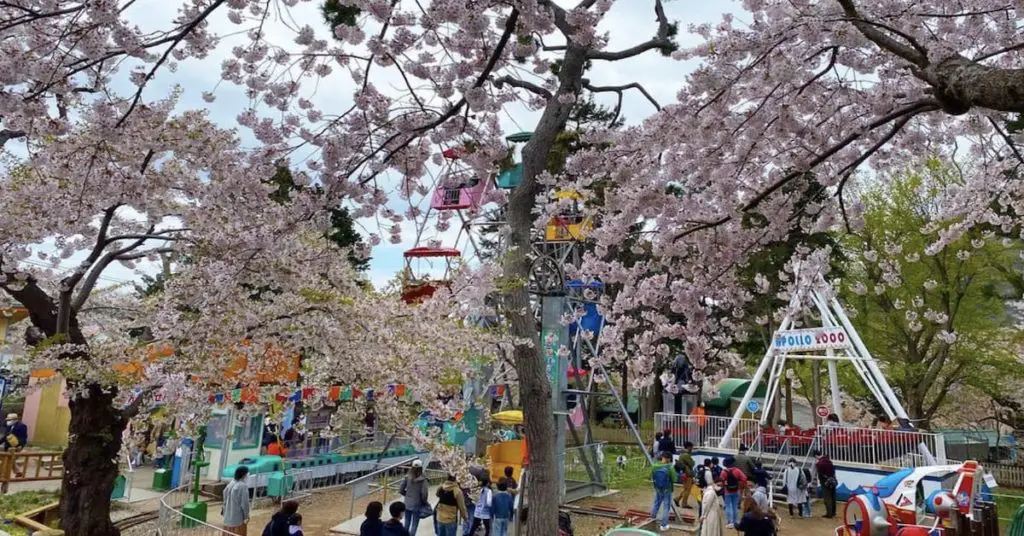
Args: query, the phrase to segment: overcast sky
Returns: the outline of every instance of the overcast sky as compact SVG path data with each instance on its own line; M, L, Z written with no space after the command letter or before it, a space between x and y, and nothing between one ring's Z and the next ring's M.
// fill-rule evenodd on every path
M237 35L240 26L230 23L222 9L211 21L211 32L225 37L215 52L203 60L188 60L180 64L175 71L161 70L145 90L144 100L152 100L167 95L175 85L184 91L178 105L182 109L206 108L214 121L228 128L234 127L239 113L249 106L249 101L238 87L227 83L220 84L221 61L230 56L232 46L247 42L244 33ZM674 61L654 51L622 63L597 62L587 76L594 85L616 85L635 81L640 83L662 104L671 103L695 64ZM656 29L651 0L618 0L602 25L610 37L609 50L625 48L650 38ZM667 17L680 23L680 43L685 46L697 41L686 33L686 25L719 21L724 12L739 10L735 2L670 2L666 4ZM265 25L268 41L288 45L295 35L287 26L298 27L308 24L317 30L318 37L327 38L330 32L320 17L318 0L312 0L290 8L284 22L277 16ZM403 266L402 252L415 245L413 229L405 229L402 244L389 244L383 232L384 242L373 251L370 278L380 288ZM310 98L323 110L338 111L350 106L355 87L348 74L338 70L318 86ZM164 29L176 16L178 2L147 2L135 3L126 14L144 30ZM506 133L532 130L538 116L522 107L509 107L502 121ZM651 104L634 91L624 100L623 113L629 123L635 123L655 112ZM424 245L427 239L439 239L447 246L469 249L465 239L456 240L458 224L450 231L441 235L428 224L418 245ZM138 274L117 265L108 270L108 283L138 278ZM359 221L362 233L378 232L376 221ZM204 91L214 92L218 97L212 104L201 99ZM408 202L395 199L394 208L404 212L408 207ZM599 95L599 100L610 105L614 103L614 94ZM256 141L244 130L241 139L253 147ZM399 92L397 83L389 83L375 80L381 89L390 86ZM134 88L122 82L123 93L128 94ZM74 266L73 258L63 266ZM424 210L427 202L419 200ZM155 271L151 265L145 271Z

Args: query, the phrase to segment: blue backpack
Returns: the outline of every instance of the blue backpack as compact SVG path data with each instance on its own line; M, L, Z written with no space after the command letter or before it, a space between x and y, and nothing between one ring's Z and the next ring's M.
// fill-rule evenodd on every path
M652 478L655 489L660 490L672 489L673 485L671 479L668 467L661 467L654 471Z

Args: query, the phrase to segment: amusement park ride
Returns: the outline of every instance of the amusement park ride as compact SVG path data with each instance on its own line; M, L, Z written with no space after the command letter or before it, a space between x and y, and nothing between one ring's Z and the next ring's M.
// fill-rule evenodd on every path
M961 464L928 466L916 468L906 468L886 476L869 489L860 489L851 496L845 506L842 519L843 524L835 530L835 536L944 536L950 527L951 515L954 511L971 519L978 519L978 500L984 491L983 467L974 461L969 461ZM926 494L924 486L925 479L942 478L941 487Z
M596 378L607 377L602 367L591 365L591 359L601 351L597 339L605 321L596 308L603 289L601 282L566 281L565 273L579 264L582 254L581 244L594 227L592 220L582 212L583 195L573 190L559 190L550 194L559 203L560 211L550 218L543 231L535 233L532 247L535 258L529 284L535 315L539 322L542 354L552 386L560 477L563 498L568 501L602 491L607 488L600 464L599 445L593 441L589 421L571 417L585 416ZM416 303L433 295L438 288L447 284L452 270L460 263L481 255L481 230L498 228L496 250L504 248L500 228L504 223L503 203L487 201L502 197L492 190L513 190L522 182L522 164L515 155L533 134L524 132L507 136L512 161L494 177L479 177L459 159L463 148L443 150L445 161L440 183L430 199L430 211L437 211L439 222L451 221L453 214L461 224L454 247L438 247L434 240L430 246L417 246L405 252L406 266L403 276L402 298L409 303ZM491 473L498 474L505 465L514 467L517 474L528 462L526 438L509 438L488 447ZM566 461L583 465L587 481L565 480ZM456 429L470 425L463 416L460 423L441 423L450 439L456 435ZM463 393L467 400L477 400L489 386L484 383ZM522 413L518 413L518 424L507 410L494 416L504 415L506 425L522 424ZM566 432L573 436L578 448L566 453ZM425 261L439 276L427 275L415 265ZM611 385L623 415L627 415L623 401ZM576 320L566 327L561 320L568 315ZM644 445L639 434L629 422L639 446ZM559 350L563 346L571 350L568 357L561 356ZM492 325L501 321L500 316L487 324Z

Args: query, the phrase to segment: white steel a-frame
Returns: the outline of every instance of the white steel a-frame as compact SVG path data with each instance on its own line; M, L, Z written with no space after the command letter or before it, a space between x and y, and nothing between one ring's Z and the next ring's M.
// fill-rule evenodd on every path
M836 367L838 362L849 362L890 419L909 424L908 416L878 365L855 330L839 301L822 291L828 286L820 275L816 286L796 291L791 298L789 312L784 318L774 336L771 345L753 377L733 418L721 439L719 448L727 448L737 425L765 374L769 374L766 398L760 424L765 425L769 409L778 395L781 380L784 376L786 363L790 359L827 361L834 413L840 416L840 391ZM791 329L794 324L793 312L801 310L803 305L811 305L819 312L821 326L801 329Z

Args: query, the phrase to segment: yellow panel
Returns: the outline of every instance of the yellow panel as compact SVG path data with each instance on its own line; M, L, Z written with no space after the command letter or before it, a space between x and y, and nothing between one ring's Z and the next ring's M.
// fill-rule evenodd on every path
M60 396L64 382L51 382L42 389L36 424L37 429L33 434L33 443L55 446L66 446L68 442L68 429L70 422L70 409L66 407L60 407Z
M489 461L489 471L491 481L496 483L500 478L504 476L504 469L507 465L513 467L514 478L518 481L520 479L520 475L525 457L525 442L521 440L513 440L489 445L487 448L487 454Z

